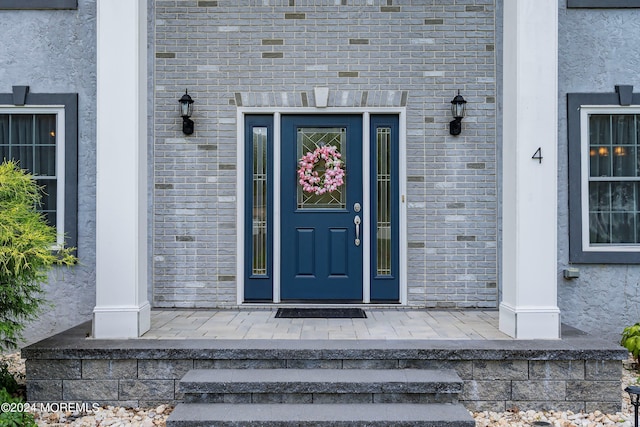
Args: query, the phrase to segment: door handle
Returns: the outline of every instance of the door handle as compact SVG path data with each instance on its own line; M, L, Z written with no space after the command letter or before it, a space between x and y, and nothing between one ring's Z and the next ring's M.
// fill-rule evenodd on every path
M361 220L359 215L354 216L355 232L356 236L355 241L355 245L358 246L360 245L360 226Z

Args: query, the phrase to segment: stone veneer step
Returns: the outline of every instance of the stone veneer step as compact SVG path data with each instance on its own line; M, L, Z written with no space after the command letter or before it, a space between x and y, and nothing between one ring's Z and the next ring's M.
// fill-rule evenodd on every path
M562 340L244 340L170 339L104 340L88 339L92 325L88 322L22 349L22 356L26 359L27 395L30 402L88 401L109 405L149 407L163 403L177 404L183 401L184 394L179 391L178 383L191 369L284 369L454 369L465 383L458 399L469 410L504 411L515 406L525 410L556 410L617 412L621 410L620 381L623 360L627 359L628 351L615 343L564 328Z
M263 427L282 426L308 427L312 426L357 427L393 426L398 427L475 427L475 421L464 407L458 404L427 404L423 405L407 404L327 404L321 405L285 404L179 404L167 420L167 427L192 427L259 426Z
M277 426L426 426L441 427L474 425L469 413L458 402L458 394L462 392L463 382L455 371L450 369L432 370L401 369L196 369L188 371L179 384L179 391L184 393L184 402L178 406L167 422L168 427L240 426L244 425Z
M455 371L451 369L432 370L412 369L205 369L201 370L190 370L180 381L179 390L185 394L185 402L225 402L223 395L234 394L234 401L256 402L254 395L261 395L259 399L272 401L266 396L296 395L292 398L275 397L283 402L314 403L320 399L325 403L332 400L327 395L335 396L335 400L346 399L345 394L357 397L350 402L401 402L412 403L433 401L444 402L457 402L457 395L462 392L463 382ZM428 396L418 400L416 396Z

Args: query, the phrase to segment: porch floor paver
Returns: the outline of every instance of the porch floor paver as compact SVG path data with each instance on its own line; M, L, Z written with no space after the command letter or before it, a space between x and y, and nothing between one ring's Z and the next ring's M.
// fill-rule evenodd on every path
M243 309L194 310L156 309L151 312L151 329L141 337L145 339L245 339L338 340L479 340L510 340L513 339L498 330L498 311L440 311L420 309L390 309L384 308L364 309L368 317L364 319L296 319L275 318L276 309Z

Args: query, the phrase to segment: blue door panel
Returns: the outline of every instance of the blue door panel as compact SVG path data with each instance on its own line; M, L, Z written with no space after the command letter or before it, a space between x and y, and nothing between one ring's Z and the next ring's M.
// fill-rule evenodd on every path
M303 276L315 276L315 252L316 248L315 241L315 229L310 229L298 228L296 231L296 238L297 250L295 255L297 259L296 277Z
M273 115L247 115L245 119L245 180L244 184L245 206L244 227L245 233L244 256L244 301L273 301L273 295L273 184ZM255 196L254 167L259 162L263 162L266 166L266 200L259 201ZM254 215L266 208L266 233L256 237ZM260 145L255 143L255 130L260 130L266 138ZM254 269L254 264L259 264L266 268ZM258 154L260 146L262 151ZM257 206L260 202L263 206ZM259 246L259 251L255 248Z
M399 302L400 298L399 285L399 228L400 224L399 205L399 125L398 115L372 115L370 120L371 152L370 174L371 208L371 251L370 294L372 302ZM386 209L379 205L379 199L389 207L391 228L390 237L390 242L383 252L387 255L384 263L385 271L381 275L378 267L381 260L378 250L379 240L376 236L379 214ZM383 184L378 181L376 172L380 161L387 162L390 166L389 177L390 185ZM388 150L382 150L385 159L380 159L376 137L379 130L383 130L384 136L389 135ZM379 195L380 191L385 194ZM389 267L390 272L385 270Z
M348 266L349 262L348 255L348 242L347 233L348 229L330 229L330 239L329 252L327 255L330 260L330 267L329 276L335 277L340 276L348 276Z
M363 274L362 269L362 245L355 246L354 203L362 204L362 115L283 115L281 133L281 231L281 300L349 302L362 301ZM339 208L311 208L298 206L298 171L300 156L297 147L299 129L313 129L320 133L325 129L346 129L346 143L342 154L345 160L346 182L341 188L346 192L346 206ZM298 236L295 244L291 244L288 236ZM314 239L302 239L308 234L312 234ZM296 266L289 261L296 259ZM312 269L313 275L308 274Z

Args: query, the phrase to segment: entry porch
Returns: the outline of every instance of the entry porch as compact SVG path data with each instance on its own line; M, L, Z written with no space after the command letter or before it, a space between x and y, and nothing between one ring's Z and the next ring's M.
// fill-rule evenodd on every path
M503 38L500 49L503 54L502 89L499 97L487 97L498 104L502 113L502 129L496 146L501 148L502 168L501 207L498 242L502 256L497 287L501 290L500 313L500 330L513 337L524 339L557 339L559 334L557 230L558 168L557 150L558 120L557 114L558 2L523 1L505 2L502 16ZM96 23L99 29L97 40L96 166L98 171L96 183L96 298L92 336L105 339L136 338L145 334L150 327L149 283L149 265L154 259L147 247L151 201L147 197L149 193L149 139L147 134L148 76L146 69L149 57L147 38L148 31L147 0L97 1ZM216 273L218 282L237 283L241 277L242 246L223 243L225 251L236 251L238 258ZM242 186L229 193L219 194L226 204L221 210L242 222ZM411 201L410 194L398 193L404 211L397 224L408 224L413 220L409 203L427 203L422 200ZM231 154L225 168L237 171L236 182L244 182L241 167L245 162ZM215 117L215 122L238 127L242 122L243 109L236 108L237 117ZM403 132L423 144L422 124L413 123ZM227 222L217 233L223 234L232 229L234 225ZM175 235L175 242L189 241L194 237ZM328 106L322 103L313 107L313 111L322 112ZM227 295L213 304L232 304ZM123 109L122 99L128 99L135 93L134 100ZM465 217L451 214L450 221L459 222ZM531 159L533 153L544 153L544 161L540 158ZM406 280L423 281L422 273ZM403 252L409 247L408 242L399 246ZM408 255L399 259L400 263L408 263ZM274 254L279 254L281 248L273 247ZM420 214L421 221L432 221ZM240 233L242 227L240 222L235 233ZM422 264L421 268L428 272L427 264ZM238 297L238 305L246 302Z
M462 384L456 399L468 409L502 411L512 408L618 412L621 406L620 383L622 364L628 353L617 345L563 325L561 340L516 340L498 331L498 311L435 311L382 308L366 308L367 319L275 319L276 309L256 308L238 310L154 310L151 314L151 329L139 339L90 339L91 323L83 324L23 349L22 354L26 360L28 399L32 401L82 401L133 407L182 402L186 398L179 381L193 369L258 370L298 369L307 372L323 369L365 370L364 379L381 370L410 369L455 372ZM252 393L217 396L222 403L250 403L259 398ZM313 396L296 396L296 399L313 399ZM361 394L356 399L369 399Z
M498 311L430 311L415 309L394 309L390 308L378 309L364 308L367 319L355 318L275 318L277 308L262 308L264 309L192 310L154 310L151 314L151 329L140 338L145 339L208 339L247 340L256 339L279 340L380 340L384 341L407 340L513 340L508 336L498 330Z

